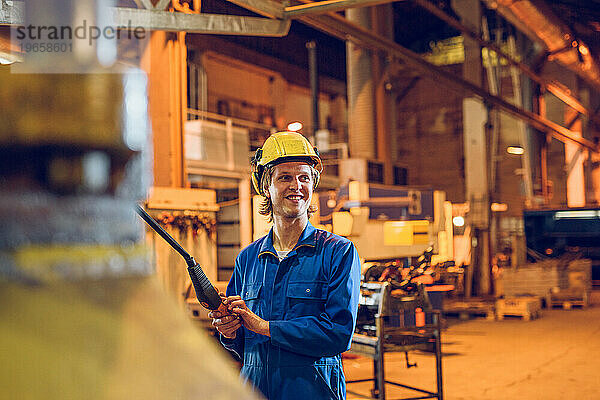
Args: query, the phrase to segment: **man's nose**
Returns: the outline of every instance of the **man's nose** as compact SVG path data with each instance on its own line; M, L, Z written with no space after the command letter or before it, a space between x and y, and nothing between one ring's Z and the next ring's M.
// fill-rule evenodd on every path
M299 178L295 178L291 180L290 185L290 190L297 190L300 186L300 182Z

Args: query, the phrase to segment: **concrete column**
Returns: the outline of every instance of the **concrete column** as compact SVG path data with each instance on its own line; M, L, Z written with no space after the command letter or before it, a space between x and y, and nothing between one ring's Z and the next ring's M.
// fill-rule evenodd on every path
M387 58L383 55L375 52L372 57L374 86L375 92L374 98L375 102L376 132L376 143L377 157L379 161L383 162L384 170L384 183L389 185L393 184L393 171L391 138L393 131L391 113L394 100L391 94L386 88L386 84L388 84L388 75L387 71L388 65ZM393 40L393 9L391 4L385 4L372 8L372 24L376 34Z
M565 158L566 192L567 207L584 207L586 203L585 198L585 184L584 163L587 153L581 146L569 142L564 144ZM567 126L577 137L583 137L583 126L582 119L577 117L578 113L570 107L563 105L564 113L564 126ZM561 82L567 86L573 94L585 103L585 99L581 96L579 80L576 74L570 71L566 71L561 74Z
M348 118L346 97L338 95L330 103L330 121L332 130L330 139L330 143L348 143L347 122Z
M596 153L588 150L584 151L584 172L585 194L585 201L586 205L596 205L600 204L600 153ZM600 106L596 105L596 100L600 100L600 96L593 90L588 87L582 85L579 89L579 99L587 108L593 111L600 110ZM595 123L591 122L586 118L580 116L582 123L582 133L584 137L597 143L600 141L600 133Z
M565 144L565 167L566 171L567 203L568 207L582 207L586 206L585 187L584 162L585 158L586 152L581 146L569 142ZM582 123L581 119L577 119L575 123L574 122L570 130L575 133L577 137L582 137ZM566 107L565 114L565 120L570 121L577 116L577 111Z
M187 117L185 110L187 106L187 79L186 75L187 51L184 32L175 34L158 31L152 33L142 61L142 67L148 74L149 106L153 137L154 163L154 186L186 187L183 145L183 124Z
M568 204L567 195L567 173L565 160L567 159L566 151L568 147L562 142L557 140L551 140L547 146L547 163L548 191L548 205L558 208L564 207ZM565 107L564 103L552 95L547 93L544 96L544 101L546 108L546 118L560 125L565 126ZM575 155L576 148L569 147Z
M371 52L354 44L347 40L347 81L348 103L348 140L351 156L357 158L376 159L374 106L375 102L373 76L371 61ZM371 27L371 8L357 8L346 10L346 19L370 30Z
M466 197L470 205L468 220L472 228L474 239L471 243L476 244L471 250L471 267L468 271L465 287L465 294L468 298L471 294L471 280L476 279L479 294L488 294L491 288L490 281L489 229L490 211L488 172L489 168L487 149L488 141L486 134L485 125L488 119L488 113L481 100L474 98L465 98L463 102L463 133L465 164ZM464 36L465 60L463 66L463 78L478 86L482 86L483 69L481 55L481 48L478 42ZM476 32L481 32L481 6L479 0L452 0L452 7L461 18L461 22Z
M590 152L588 162L588 196L587 203L594 205L600 205L600 153ZM593 123L587 123L585 129L585 137L593 141L597 144L600 142L600 127ZM586 100L591 110L600 110L600 93L593 90L586 90Z

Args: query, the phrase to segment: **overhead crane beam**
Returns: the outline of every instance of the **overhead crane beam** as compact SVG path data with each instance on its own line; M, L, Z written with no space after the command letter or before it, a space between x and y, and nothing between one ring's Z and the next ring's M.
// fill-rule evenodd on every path
M326 0L324 1L319 1L285 7L284 12L284 17L291 18L296 18L303 15L312 14L319 14L344 10L350 8L373 6L393 2L397 0Z
M141 27L148 30L181 31L181 32L214 34L282 37L287 35L291 24L291 20L265 18L215 14L189 14L174 12L148 10L118 7L112 9L114 20L116 26L124 26Z
M328 0L309 2L304 2L301 4L291 6L287 6L272 0L225 0L263 16L271 18L297 18L300 16L310 14L319 14L344 10L350 8L366 7L393 2L398 0Z
M264 17L282 19L284 15L284 5L278 2L271 0L227 0L227 1L237 5Z
M114 25L118 27L139 27L149 30L155 30L212 34L282 37L288 34L291 23L291 19L283 19L284 9L283 5L270 0L233 0L232 2L270 18L251 17L231 15L196 13L192 14L164 11L171 2L167 0L161 0L154 6L150 0L136 0L142 8L110 7ZM0 8L0 25L19 25L24 22L23 4L18 3L7 8Z

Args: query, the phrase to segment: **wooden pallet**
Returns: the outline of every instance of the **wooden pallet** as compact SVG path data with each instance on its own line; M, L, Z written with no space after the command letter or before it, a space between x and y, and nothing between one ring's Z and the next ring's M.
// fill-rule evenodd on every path
M517 316L522 318L523 320L528 321L539 317L541 312L542 303L540 298L536 296L525 296L521 297L512 297L496 300L496 314L498 320L503 320L505 316Z
M586 308L590 303L590 292L586 290L583 290L578 292L570 291L564 292L560 292L552 294L551 303L552 307L561 307L565 310L569 310L575 307Z
M494 303L481 301L465 301L453 300L451 301L445 301L443 308L443 314L446 316L452 316L456 315L459 319L464 320L474 317L484 317L488 320L495 320L496 317Z

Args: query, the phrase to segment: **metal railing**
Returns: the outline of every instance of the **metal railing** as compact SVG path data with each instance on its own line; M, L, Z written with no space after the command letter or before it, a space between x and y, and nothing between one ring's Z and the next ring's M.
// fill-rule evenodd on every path
M254 150L262 146L262 144L267 137L273 132L278 131L276 127L271 126L264 124L238 118L223 115L206 111L197 110L188 108L187 111L187 120L203 120L223 123L227 126L229 124L247 129L249 133L249 138L250 150Z
M244 128L248 130L249 138L250 152L262 146L267 137L279 129L276 127L261 123L211 112L187 108L187 120L201 120L220 123L227 125ZM348 143L334 143L327 146L327 151L321 151L326 174L336 176L338 175L338 168L339 160L348 158L349 154Z

